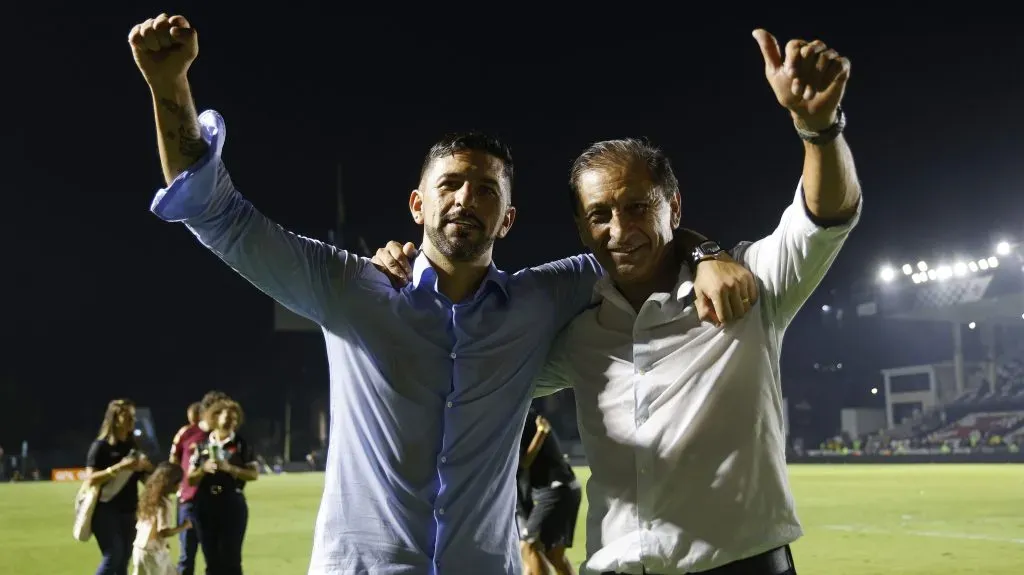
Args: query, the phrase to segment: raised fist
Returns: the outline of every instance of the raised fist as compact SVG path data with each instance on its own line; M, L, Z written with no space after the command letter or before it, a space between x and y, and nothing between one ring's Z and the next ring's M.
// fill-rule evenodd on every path
M158 17L147 20L133 27L129 35L129 40L136 64L151 87L157 85L168 84L184 79L191 64L198 54L198 39L195 31L183 16L177 15L169 17L161 13Z

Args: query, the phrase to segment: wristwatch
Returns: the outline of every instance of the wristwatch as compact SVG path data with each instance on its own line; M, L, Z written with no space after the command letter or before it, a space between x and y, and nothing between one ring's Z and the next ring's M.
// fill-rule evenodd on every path
M696 246L691 254L694 264L698 264L704 261L715 258L724 251L715 241L707 240Z
M810 143L818 146L826 144L836 139L844 131L846 123L846 116L844 111L840 105L836 110L836 121L829 127L819 132L804 130L798 127L796 129L798 134L801 139Z

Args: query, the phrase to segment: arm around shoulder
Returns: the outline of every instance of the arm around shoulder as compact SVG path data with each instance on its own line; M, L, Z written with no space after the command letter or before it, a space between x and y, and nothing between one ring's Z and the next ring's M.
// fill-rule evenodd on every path
M604 275L604 271L593 254L583 254L565 258L531 268L527 272L534 276L539 288L545 291L555 310L556 329L561 329L592 303L595 283Z

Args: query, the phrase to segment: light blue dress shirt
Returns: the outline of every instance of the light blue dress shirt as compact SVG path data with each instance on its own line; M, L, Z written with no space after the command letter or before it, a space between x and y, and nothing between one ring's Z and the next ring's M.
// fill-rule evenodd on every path
M261 214L236 190L221 160L226 128L219 114L208 110L199 117L203 137L210 145L209 154L155 196L151 209L162 220L183 222L199 241L254 285L286 307L323 327L330 369L331 425L325 486L315 528L309 574L515 574L521 570L514 516L519 442L535 380L556 334L589 304L601 268L591 256L576 256L509 275L493 266L472 298L454 305L438 292L435 273L425 256L415 259L413 282L397 291L370 261L318 241L290 233Z

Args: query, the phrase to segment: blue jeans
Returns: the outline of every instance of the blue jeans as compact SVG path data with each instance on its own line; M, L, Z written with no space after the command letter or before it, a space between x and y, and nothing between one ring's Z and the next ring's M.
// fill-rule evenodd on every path
M136 520L134 511L125 512L114 508L109 504L97 503L92 520L91 527L102 554L102 559L96 571L96 575L127 575L133 544L136 534L135 524Z
M199 541L196 528L194 528L183 531L179 534L180 552L178 567L178 573L182 575L194 575L195 563L198 551ZM192 521L195 525L196 519L194 505L191 501L179 504L177 521L179 525L187 519Z

